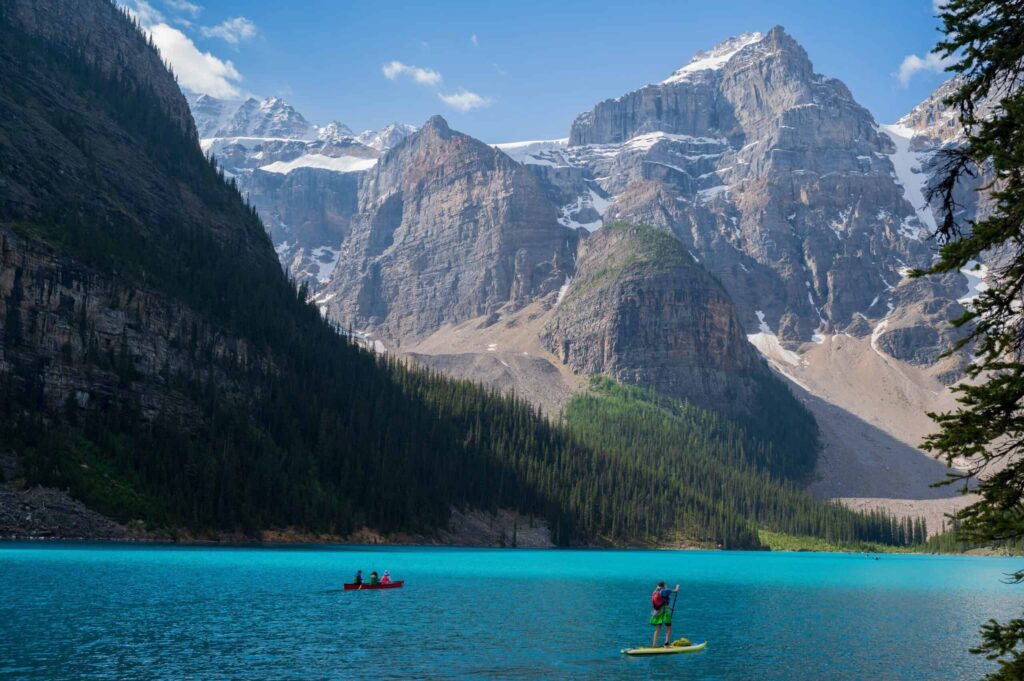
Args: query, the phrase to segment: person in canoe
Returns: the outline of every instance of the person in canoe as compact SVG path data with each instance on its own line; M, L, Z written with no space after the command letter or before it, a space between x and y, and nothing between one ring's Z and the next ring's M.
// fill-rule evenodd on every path
M380 582L378 574L375 570L370 573L369 585L374 586L379 584Z
M383 585L391 584L392 582L389 571L385 570L381 579L380 582Z
M363 583L362 571L358 569L352 582L357 585L362 585Z
M654 633L652 641L652 647L657 647L659 636L662 626L665 626L664 646L670 646L671 637L673 608L671 604L672 598L681 587L677 584L673 590L667 589L665 581L660 581L651 596L652 613L648 623L656 627Z

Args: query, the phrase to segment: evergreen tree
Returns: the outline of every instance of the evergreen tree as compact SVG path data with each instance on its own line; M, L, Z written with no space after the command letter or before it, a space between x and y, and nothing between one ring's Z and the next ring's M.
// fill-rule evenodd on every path
M967 141L958 148L945 150L940 181L931 189L929 198L940 198L942 213L937 235L941 246L939 259L929 271L935 273L957 271L985 254L995 263L987 288L954 324L970 330L960 347L975 343L976 360L967 371L970 381L957 387L959 407L955 412L931 415L941 428L924 442L926 448L952 465L954 460L970 462L967 472L950 475L949 483L977 477L980 500L958 514L960 539L978 543L1001 543L1024 538L1024 318L1021 313L1024 302L1024 87L1024 2L1006 0L949 0L940 11L945 33L936 50L956 62L948 69L960 75L959 87L947 102L957 108ZM1000 661L1000 669L990 679L1024 679L1024 618L1003 624L992 621L982 627L983 643L972 651ZM991 213L975 221L959 222L954 190L962 178L984 172L995 206ZM1013 575L1017 582L1024 581L1024 570Z

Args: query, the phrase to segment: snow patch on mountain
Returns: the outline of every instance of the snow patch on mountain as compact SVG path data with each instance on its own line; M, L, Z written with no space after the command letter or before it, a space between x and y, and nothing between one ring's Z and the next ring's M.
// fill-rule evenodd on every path
M697 193L697 199L698 203L708 203L728 192L728 187L725 185L717 185L715 186L700 190Z
M918 154L912 151L910 147L914 132L911 128L897 124L879 126L880 131L887 135L895 145L897 151L889 156L896 173L896 179L903 188L905 197L912 205L917 215L920 225L924 225L931 233L937 228L934 216L925 196L928 182L928 175L922 171L922 164L928 160L930 153ZM916 228L904 220L900 227L901 234L910 238L918 239L922 236L920 226Z
M782 362L794 366L801 366L803 362L798 354L783 347L776 334L774 334L765 319L765 313L758 309L755 313L759 323L759 332L754 334L748 334L747 339L765 358L774 363Z
M313 261L310 268L317 270L311 273L320 283L324 283L328 282L338 262L341 253L340 249L334 249L326 246L322 246L313 251Z
M561 287L558 292L556 303L561 303L568 290L572 280L572 277L567 275L565 281Z
M657 143L665 140L703 145L725 145L729 142L724 138L696 137L683 134L674 134L658 131L635 136L622 145L623 149L648 151Z
M965 295L958 299L958 302L965 305L971 303L990 287L985 281L990 271L987 266L971 259L967 265L959 270L968 280L968 289Z
M286 174L301 168L314 168L344 173L362 171L373 167L378 161L374 158L364 158L352 156L343 156L335 157L318 154L304 154L296 158L288 161L279 161L260 167L263 171L282 174Z
M709 50L697 52L688 64L677 70L661 83L666 84L671 84L690 80L696 73L712 70L719 70L734 56L744 48L761 41L765 36L759 32L751 32L730 38Z
M280 137L256 137L235 136L231 137L214 137L202 138L199 145L205 154L213 153L217 153L226 147L233 145L240 145L244 147L253 147L270 142L285 143L295 142L300 143L305 142L302 140L296 140L292 138Z
M602 197L592 189L590 191L590 196L591 204L596 211L603 217L608 208L614 203L614 198L609 199Z
M514 160L525 165L535 165L557 167L568 165L558 152L564 151L568 144L568 137L552 140L536 140L493 144L493 146L503 152Z
M592 189L589 189L587 194L579 195L574 202L562 207L558 222L566 227L575 228L583 228L590 232L595 231L603 225L603 217L604 213L613 201L602 197ZM580 223L576 218L581 214L596 214L598 219Z

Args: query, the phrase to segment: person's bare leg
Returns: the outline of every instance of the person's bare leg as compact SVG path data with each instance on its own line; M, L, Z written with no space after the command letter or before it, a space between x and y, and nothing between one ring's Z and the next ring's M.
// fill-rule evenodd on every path
M658 624L660 625L656 625L652 642L652 647L657 647L657 643L662 625Z
M672 628L671 624L667 624L666 627L666 631L665 644L667 647L670 643L671 637L671 632Z

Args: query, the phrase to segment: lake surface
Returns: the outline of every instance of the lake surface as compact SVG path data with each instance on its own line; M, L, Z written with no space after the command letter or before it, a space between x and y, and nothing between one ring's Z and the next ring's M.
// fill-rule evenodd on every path
M1019 615L1024 607L1024 589L1000 583L1001 576L1022 565L1019 559L882 555L877 562L862 555L668 551L545 551L430 548L315 547L309 548L218 548L83 544L0 543L0 678L397 678L846 679L978 679L992 664L965 650L976 641L979 622ZM704 652L645 658L620 656L620 647L650 644L649 595L657 578L683 584L672 633L711 642ZM390 570L407 588L372 592L341 592L341 583L358 569Z

